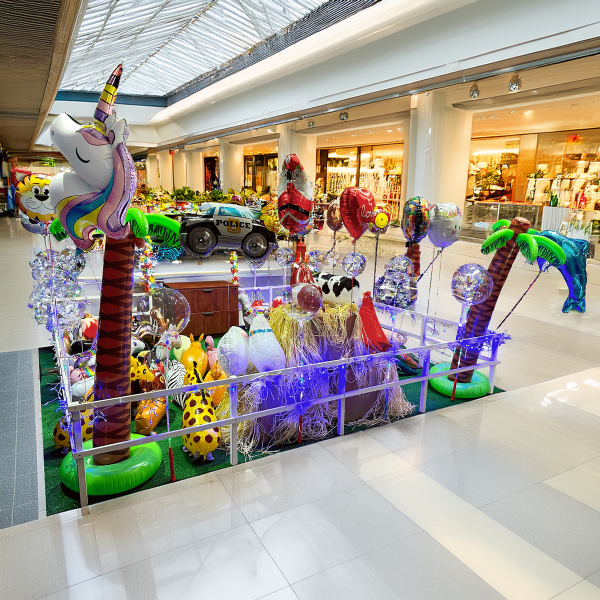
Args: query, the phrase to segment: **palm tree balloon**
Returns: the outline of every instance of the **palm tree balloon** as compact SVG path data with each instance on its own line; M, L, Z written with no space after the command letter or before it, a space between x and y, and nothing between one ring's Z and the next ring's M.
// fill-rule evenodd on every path
M493 281L493 289L487 300L480 304L473 305L469 311L463 337L465 339L482 336L487 330L495 307L503 287L516 258L521 253L530 264L539 257L555 266L565 263L566 257L561 247L554 242L538 234L536 230L532 229L529 221L519 216L511 220L500 220L492 225L492 233L483 244L481 250L484 255L497 251L487 270ZM476 348L459 348L455 350L450 368L453 368L475 365L478 361L480 350ZM474 371L466 371L456 374L458 383L470 383ZM455 375L448 376L452 381Z

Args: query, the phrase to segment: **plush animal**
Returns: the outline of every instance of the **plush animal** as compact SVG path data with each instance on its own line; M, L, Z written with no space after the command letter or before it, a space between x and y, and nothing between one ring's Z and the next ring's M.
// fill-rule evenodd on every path
M216 421L211 397L203 390L190 393L185 401L184 412L182 419L182 428L187 428L199 425L203 423L210 423ZM201 457L205 460L213 460L212 451L217 448L221 441L219 428L215 427L204 431L183 435L183 451L192 454L194 458ZM186 374L186 384L202 383L202 376L194 363L191 368Z
M167 354L167 336L168 334L170 348L172 351L176 348L181 348L182 344L181 337L177 331L173 330L166 330L162 335L155 347L155 352L157 359L161 361L166 360Z
M203 377L206 372L208 364L208 359L205 352L202 348L201 345L204 335L202 334L199 339L195 341L193 335L190 337L191 343L189 348L181 355L181 359L180 361L188 372L192 367L192 365L195 361L197 369Z
M137 410L135 417L135 425L137 433L141 435L150 435L155 434L155 429L166 414L166 397L159 397L140 401ZM159 372L153 372L154 378L152 382L142 381L140 385L142 392L149 392L151 391L165 389L165 381L163 375Z
M218 355L216 350L214 346L214 341L211 336L207 336L205 340L206 351L208 363L208 368L210 371L218 359Z
M344 275L335 275L328 273L320 273L317 278L317 284L321 287L323 294L323 301L331 303L342 304L350 303L351 299L357 301L359 297L359 291L360 285L357 279Z
M221 367L219 362L217 361L206 375L203 382L215 381L228 378L228 376ZM213 406L216 407L224 400L228 398L228 385L223 385L211 389Z
M182 387L184 384L184 380L186 373L185 367L178 361L171 361L166 379L166 389L172 389ZM174 394L170 395L170 400L176 404L179 408L183 409L185 403L186 395L184 392L179 394Z
M224 370L231 375L239 376L245 374L249 365L248 342L248 335L240 328L235 326L230 328L220 341L217 350L219 362Z
M250 336L248 342L249 358L259 371L263 372L286 368L286 358L283 350L272 330L265 316L258 314L253 321L250 330Z

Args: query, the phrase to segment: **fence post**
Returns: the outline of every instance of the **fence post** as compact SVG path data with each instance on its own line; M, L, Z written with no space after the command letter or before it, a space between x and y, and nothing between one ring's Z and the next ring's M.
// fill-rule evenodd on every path
M489 374L490 394L494 393L495 382L496 370L497 365L492 365L489 370ZM494 337L491 344L491 353L490 357L492 361L496 361L497 359L499 348L499 343L496 337Z
M237 423L232 423L230 426L230 464L233 466L238 464L238 440ZM237 399L237 384L234 383L229 386L230 404L229 416L233 418L238 416L237 411L238 404Z
M428 381L427 377L421 381L420 402L419 408L419 412L422 413L426 412L426 405L427 395ZM421 376L426 377L429 375L430 359L430 350L423 351L422 360L422 371Z
M85 467L84 458L76 458L76 467L78 480L80 503L83 516L89 514L87 486L85 475ZM81 427L81 415L80 411L74 411L71 415L71 419L73 430L73 452L79 452L83 450L83 443Z
M345 403L346 397L341 397L343 398L338 399L338 412L337 433L340 437L344 435L345 409ZM338 394L342 394L345 393L346 385L346 373L347 365L343 364L338 369Z

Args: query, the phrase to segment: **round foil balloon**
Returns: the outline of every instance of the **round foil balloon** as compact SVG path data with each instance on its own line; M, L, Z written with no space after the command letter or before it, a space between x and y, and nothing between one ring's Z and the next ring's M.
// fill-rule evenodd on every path
M155 334L160 334L169 329L173 329L180 332L187 326L190 318L190 306L186 298L179 292L173 289L164 287L154 289L147 295L141 297L137 306L137 317L143 322L149 322Z
M292 249L283 247L280 247L275 251L274 256L276 261L279 266L285 268L293 263L294 255Z
M292 309L289 315L296 320L301 321L308 320L314 317L318 312L322 306L322 292L320 288L313 284L303 283L292 286Z
M280 224L292 234L298 233L304 230L308 224L313 206L312 195L312 185L305 170L295 154L290 154L284 160L278 188L279 195L278 202L278 213Z
M484 302L490 295L493 288L493 279L485 268L478 264L474 263L468 263L458 268L453 275L451 287L453 296L460 302L468 306Z
M404 277L414 277L415 273L413 264L410 258L405 255L396 255L390 260L386 266L386 276L394 281L398 281Z
M52 177L44 174L32 174L17 185L17 203L21 212L34 222L42 222L51 223L56 217L50 199L50 185Z
M343 223L355 242L365 233L373 219L375 208L375 201L372 193L366 189L355 187L345 188L340 197L340 208Z
M374 213L373 222L369 225L369 229L376 235L382 235L386 233L389 227L391 220L391 215L386 209L382 208L377 208Z
M345 273L351 277L355 277L359 275L364 271L366 264L366 258L360 253L356 252L352 252L345 256L342 263L342 267Z
M424 198L416 196L407 201L404 207L401 225L402 230L407 241L414 243L418 243L426 236L430 222L430 205Z
M327 225L333 232L337 232L341 229L343 225L340 207L340 200L335 198L329 205L327 211Z
M439 203L430 206L430 223L427 235L436 248L447 248L459 239L462 223L460 210L454 203Z

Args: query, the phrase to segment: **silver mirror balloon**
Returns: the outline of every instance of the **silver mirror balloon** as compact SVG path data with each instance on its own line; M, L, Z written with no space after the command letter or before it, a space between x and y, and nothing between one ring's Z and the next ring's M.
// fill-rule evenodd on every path
M470 307L475 304L479 304L487 300L491 293L493 288L493 279L486 269L481 265L474 263L468 263L458 268L453 275L451 287L453 296L463 305L461 317L461 327L466 321L466 316Z
M417 281L413 264L410 258L405 255L397 255L390 260L386 266L385 274L376 281L374 292L374 298L376 302L404 309L409 309L414 305L417 299Z
M455 204L447 202L442 202L431 206L430 211L430 222L428 232L428 237L435 247L442 249L447 248L459 239L462 226L462 221L460 209Z

